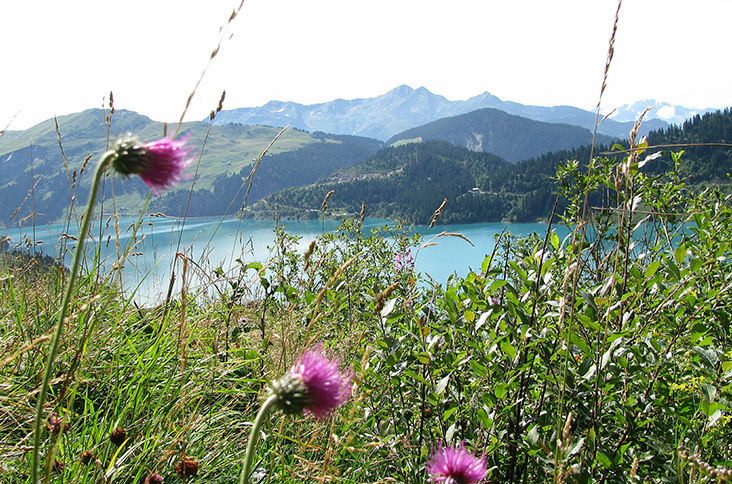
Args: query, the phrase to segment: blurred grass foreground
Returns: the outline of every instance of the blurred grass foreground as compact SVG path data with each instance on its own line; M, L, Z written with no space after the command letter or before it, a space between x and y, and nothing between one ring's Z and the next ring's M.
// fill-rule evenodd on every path
M550 223L545 233L526 237L499 234L494 252L475 264L481 269L439 285L413 267L422 249L456 233L443 233L428 241L398 224L365 230L363 212L316 238L302 254L295 238L278 226L272 255L263 262L240 263L229 271L209 266L179 251L169 280L179 285L156 307L140 307L122 293L122 270L133 248L119 249L113 266L102 265L97 250L85 250L97 192L92 189L77 238L64 245L76 257L67 269L49 257L5 246L0 253L0 483L301 483L519 483L724 482L732 480L732 348L728 342L732 304L732 212L729 195L719 186L689 188L679 172L684 153L673 153L673 165L661 175L648 175L642 168L658 155L644 139L636 140L638 123L625 148L558 166L555 189L565 209L557 215L570 233L561 239ZM100 158L95 185L111 170L122 176L140 176L156 194L184 178L194 152L185 139L168 136L153 143L124 139ZM209 285L190 287L192 272L206 275ZM612 58L613 31L605 77ZM436 207L432 226L443 210Z

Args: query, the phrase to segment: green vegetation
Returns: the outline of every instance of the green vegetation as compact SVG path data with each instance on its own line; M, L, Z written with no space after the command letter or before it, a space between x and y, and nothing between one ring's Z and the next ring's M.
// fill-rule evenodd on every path
M719 189L689 190L683 177L684 157L673 153L671 169L658 176L643 171L657 159L632 139L630 156L565 161L556 170L557 189L567 201L561 215L573 232L563 241L551 230L521 240L504 233L478 271L437 286L413 269L412 260L431 244L398 225L363 234L360 218L347 219L336 232L323 234L303 254L296 250L294 237L277 229L271 260L225 269L195 266L209 275L209 287L184 289L157 308L141 308L118 294L116 270L100 274L95 254L85 254L83 275L74 292L42 415L41 453L45 483L137 483L156 472L168 482L234 483L240 472L250 426L271 381L284 373L301 353L319 343L355 371L350 401L325 421L273 413L264 425L252 473L263 482L425 482L425 464L435 444L464 442L475 455L486 454L489 482L699 482L728 479L732 454L729 420L732 385L732 351L729 344L732 284L732 208ZM3 252L0 299L0 483L28 483L38 391L67 273L32 257ZM382 176L388 179L391 167L384 154L412 153L426 165L460 147L430 142L384 150ZM472 153L471 165L482 163L484 176L513 166L487 154ZM182 257L176 273L184 282L196 262ZM431 146L432 156L418 149Z
M288 187L306 185L341 168L349 166L358 161L366 159L383 146L382 142L373 139L342 135L331 135L317 132L310 135L314 142L297 149L265 156L252 176L252 166L243 167L239 172L228 175L220 175L213 180L212 189L198 188L191 195L189 190L180 189L171 191L152 201L151 207L154 211L178 215L184 213L190 196L189 216L212 216L236 213L248 203L255 202L266 196Z
M58 117L58 132L54 120L48 120L26 131L7 131L0 140L0 225L15 224L35 213L37 223L61 221L74 205L70 199L86 200L89 192L89 177L85 166L91 157L108 149L121 134L133 133L142 139L154 139L162 136L165 129L163 124L130 111L116 110L112 115L100 109L91 109L81 113ZM279 128L237 125L211 126L205 122L190 122L182 124L180 136L189 136L192 144L200 147L205 146L197 167L193 209L196 215L218 215L224 213L262 150L280 132ZM381 142L365 138L309 133L294 129L287 129L269 151L269 157L295 152L304 155L287 158L302 172L321 176L335 169L366 159L382 146ZM135 214L135 208L148 196L149 188L136 178L127 180L119 178L109 180L104 195L116 204L115 210L123 215ZM286 178L291 173L286 170L270 180L265 177L250 196L250 202L286 186L311 183L318 177ZM166 204L160 200L155 201L158 211L176 215L184 213L188 198L187 190L184 195L171 195ZM170 135L176 126L168 126ZM263 161L264 171L270 160ZM222 185L228 192L221 193Z
M576 160L584 171L593 151L590 146L548 153L513 165L491 154L476 152L439 141L428 141L384 148L367 161L336 172L310 186L287 189L265 198L245 212L246 217L273 218L276 214L285 218L317 218L324 195L334 189L329 204L336 215L359 213L362 201L367 203L369 216L403 220L412 224L428 224L433 211L446 199L447 203L440 221L446 223L494 222L529 222L549 219L553 214L556 189L556 172L559 165L567 160ZM680 127L673 126L665 130L651 132L648 137L648 145L666 147L676 145L685 150L684 163L676 168L669 150L644 164L643 172L654 177L677 168L680 176L689 178L688 183L699 191L709 184L728 185L732 156L732 110L726 110L695 117ZM609 153L612 147L600 145L594 151L618 158L622 153ZM602 194L597 193L588 200L596 206L602 205ZM560 213L567 207L568 199L560 197L557 208Z

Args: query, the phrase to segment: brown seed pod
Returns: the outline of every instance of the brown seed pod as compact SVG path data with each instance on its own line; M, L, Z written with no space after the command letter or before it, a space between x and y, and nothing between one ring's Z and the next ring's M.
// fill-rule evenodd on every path
M126 431L121 427L117 427L112 433L111 431L109 438L111 442L118 446L123 444L127 437Z
M181 458L178 463L174 466L174 470L177 475L181 478L195 477L198 475L199 465L195 457L190 456L186 456Z

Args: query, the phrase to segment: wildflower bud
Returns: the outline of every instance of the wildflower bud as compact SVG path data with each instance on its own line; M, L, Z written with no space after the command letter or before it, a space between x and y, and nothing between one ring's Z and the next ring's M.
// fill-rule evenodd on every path
M156 473L149 473L147 477L145 479L143 484L162 484L163 482L163 478L160 474Z
M161 190L170 188L184 178L184 173L192 161L188 157L194 148L185 146L187 139L175 140L166 137L159 140L143 144L128 136L117 141L111 154L112 166L116 172L126 177L135 174L140 176L157 196Z
M109 438L111 442L118 446L123 444L127 437L126 431L122 427L118 427L112 432L110 434Z
M70 427L68 423L63 421L63 418L53 411L48 417L47 428L52 434L57 435L61 432L62 427L64 431L70 430Z
M137 139L129 137L124 137L117 141L114 149L115 153L113 160L113 166L116 172L124 176L129 176L135 174L139 175L145 171L147 160L147 152L145 148Z
M279 409L284 413L290 415L298 414L302 413L310 401L307 392L307 388L301 376L288 373L271 383L271 391L279 398Z
M305 412L317 418L325 418L334 410L347 402L350 391L349 385L353 374L342 374L336 362L329 361L322 353L322 348L319 344L315 349L304 353L287 374L272 382L271 387L272 394L277 396L278 400L277 406L284 414L299 414Z
M87 449L80 454L79 458L81 462L85 465L89 465L90 463L94 458L94 454L92 450L88 449Z
M199 465L195 457L189 456L185 456L179 460L174 467L175 473L182 479L190 477L195 477L198 475Z

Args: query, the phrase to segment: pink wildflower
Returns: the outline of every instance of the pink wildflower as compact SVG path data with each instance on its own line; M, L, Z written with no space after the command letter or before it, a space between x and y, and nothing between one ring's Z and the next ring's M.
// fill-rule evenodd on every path
M443 484L473 484L477 483L486 477L487 471L485 457L477 458L470 454L466 449L464 443L459 447L450 446L445 448L441 443L427 464L426 468L430 477L429 481L434 483Z
M298 414L304 411L316 418L325 418L334 410L347 402L349 396L352 373L345 374L340 371L336 362L331 361L323 355L321 345L317 345L314 349L303 354L293 366L288 373L272 383L272 392L279 397L279 407L285 414Z
M163 478L160 474L156 473L149 473L147 477L145 479L143 484L161 484L164 482Z
M114 155L112 163L115 170L124 176L136 174L150 187L155 195L159 195L161 190L169 189L184 178L184 174L192 160L188 157L195 148L186 146L188 139L174 140L166 137L155 141L143 144L132 138L126 137L117 141L114 151Z
M412 271L414 267L414 260L411 254L410 249L406 249L405 253L398 253L395 258L395 272L398 273L402 271Z

